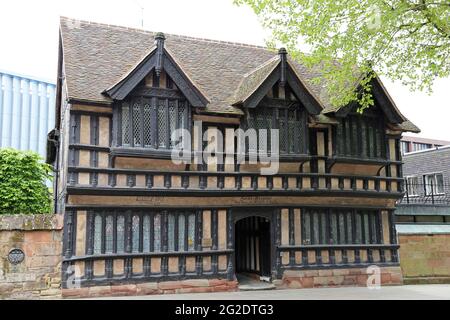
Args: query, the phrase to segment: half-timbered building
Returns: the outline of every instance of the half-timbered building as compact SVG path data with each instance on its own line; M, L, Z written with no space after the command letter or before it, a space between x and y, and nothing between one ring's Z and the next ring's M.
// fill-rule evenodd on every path
M324 285L362 285L368 279L367 266L379 266L383 284L401 283L394 219L395 202L403 195L402 165L399 145L402 132L419 130L400 113L379 79L372 82L375 105L361 114L355 105L338 108L332 106L323 90L310 81L315 75L289 57L284 49L275 52L263 47L178 36L61 18L56 117L56 127L49 136L48 161L54 164L56 212L64 215L63 285L65 294L142 293L236 290L238 273L256 274L268 278L279 287L310 287ZM238 163L236 129L279 129L279 167L276 173L268 175L260 173L264 163ZM204 145L214 143L218 131L224 138L224 147L199 162L175 162L172 158L179 141L173 138L173 131L182 128L188 133L178 138L191 140L193 147L187 158L194 158ZM264 147L247 142L246 156ZM81 288L73 289L72 283L78 283ZM225 161L217 161L220 152ZM270 154L270 141L265 147ZM104 291L91 291L102 286Z

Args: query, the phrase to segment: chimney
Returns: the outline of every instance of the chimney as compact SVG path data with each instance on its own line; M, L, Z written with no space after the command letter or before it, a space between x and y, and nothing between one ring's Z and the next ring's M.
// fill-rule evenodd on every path
M279 86L284 87L286 83L287 79L286 80L287 62L287 50L284 48L280 48L278 52L281 62L281 73Z
M158 77L160 76L161 72L163 69L163 61L164 53L163 55L164 44L164 40L166 39L163 33L159 32L155 35L155 43L157 47L156 57L156 61L155 72Z

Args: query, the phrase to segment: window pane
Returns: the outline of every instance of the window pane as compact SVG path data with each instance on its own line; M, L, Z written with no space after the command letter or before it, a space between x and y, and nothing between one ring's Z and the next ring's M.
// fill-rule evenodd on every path
M138 146L137 147L141 146L142 141L141 140L141 123L140 108L140 104L136 101L133 105L133 132L134 146Z
M178 251L185 251L185 218L184 214L180 214L178 218Z
M319 244L319 232L320 228L319 223L319 216L317 212L314 212L313 217L313 228L312 233L314 234L314 238L312 242L312 244Z
M173 101L169 101L169 125L170 143L170 147L173 148L175 146L176 142L177 141L172 141L172 137L171 136L174 131L175 131L176 127L177 116L175 112L176 112L175 107L175 102Z
M162 215L158 214L154 216L154 251L157 252L161 251L161 216Z
M298 149L297 150L299 143L299 136L297 135L300 124L297 120L297 116L298 110L295 108L290 108L288 112L288 134L289 142L288 140L289 148L289 153L295 153Z
M175 233L174 235L175 229L175 217L173 214L169 214L168 217L168 250L170 251L174 251L175 249Z
M125 229L125 220L124 216L119 216L117 219L117 253L123 253L124 251L124 243L125 235L124 237Z
M122 105L122 145L125 146L129 146L130 144L130 128L129 109L129 104L125 102Z
M355 244L362 244L362 222L361 215L358 213L356 213L355 216Z
M260 136L259 131L259 130L264 129L266 129L266 120L264 111L263 109L258 111L255 115L255 129L257 130L258 140L259 144L258 145L259 150L263 151L267 151L268 149L267 145L267 141L266 139L266 143L260 143L263 141L259 141Z
M152 130L151 123L152 125L151 112L151 107L149 103L145 103L143 112L144 120L144 146L147 147L151 147L152 145Z
M184 102L179 102L178 107L178 128L181 129L188 129L186 124L187 120L187 110L186 106ZM182 145L183 139L184 139L183 134L180 138L180 145Z
M194 214L190 214L188 217L188 250L191 251L195 250L195 216Z
M337 238L337 231L338 227L337 222L337 215L333 213L331 214L330 215L330 244L336 244L338 243Z
M286 114L287 110L283 109L278 109L278 127L280 131L279 134L280 142L279 140L280 147L279 145L280 151L280 152L287 153L288 151L287 144L288 146L288 139L287 132L286 128L287 128L286 118Z
M306 245L312 244L311 237L311 231L310 212L304 212L306 213L302 214L303 222L302 220L303 228L303 244Z
M321 212L320 215L320 224L321 232L319 244L325 244L329 241L327 233L327 214L329 214L325 212Z
M407 178L408 186L408 195L418 195L418 177L409 177Z
M436 188L434 180L434 175L428 175L425 178L426 187L425 185L426 194L428 195L431 195L433 190L433 192L435 192Z
M94 224L94 246L93 250L94 254L100 254L101 252L102 231L102 218L100 215L96 215L95 217Z
M364 242L365 244L369 244L370 242L370 238L369 223L369 219L368 214L364 214Z
M135 252L139 252L139 243L140 239L139 228L139 216L135 215L132 219L132 252L137 253Z
M166 138L167 134L168 126L166 119L166 113L165 115L166 110L165 103L164 105L164 100L159 100L158 111L158 135L159 147L162 148L166 148Z
M149 215L145 215L143 221L143 252L149 252L150 250L150 246L151 226L150 217Z
M375 212L371 212L369 215L370 218L369 223L370 221L371 235L371 243L376 245L378 236L377 219L376 214Z
M352 221L352 214L351 212L347 212L346 218L347 226L347 243L349 244L353 244L354 242L354 240L352 234L352 228L353 230Z
M105 252L108 253L112 253L113 251L113 216L110 215L106 217L105 236Z
M443 175L441 174L436 174L436 187L437 193L444 193L444 184Z
M343 213L339 213L339 219L338 223L339 227L339 244L346 244L346 240L345 223L345 214Z

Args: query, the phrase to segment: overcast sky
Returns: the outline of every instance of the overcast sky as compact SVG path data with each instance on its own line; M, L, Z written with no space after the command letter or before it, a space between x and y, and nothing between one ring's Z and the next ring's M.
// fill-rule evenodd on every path
M191 36L261 45L265 45L265 38L269 33L262 28L253 12L249 8L233 6L232 0L58 0L9 0L0 2L0 70L8 71L45 79L55 82L58 50L58 27L60 15L91 21L135 27L141 27L142 7L144 7L144 29ZM445 140L450 140L450 79L442 79L436 82L432 96L422 93L412 93L400 84L393 84L387 79L383 79L388 90L404 115L421 128L422 132L419 136Z

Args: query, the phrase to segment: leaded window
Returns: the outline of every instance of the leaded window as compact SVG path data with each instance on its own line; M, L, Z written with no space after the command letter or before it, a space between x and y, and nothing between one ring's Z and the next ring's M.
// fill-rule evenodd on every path
M168 219L168 250L170 251L174 251L175 249L175 217L173 214L169 214Z
M188 211L172 211L166 214L159 212L137 212L128 216L128 213L120 212L98 212L93 214L92 226L87 227L92 232L89 247L90 251L94 254L106 254L132 252L130 253L160 252L164 250L171 251L193 251L197 242L196 237L196 222L197 224L196 214Z
M341 119L337 127L337 152L340 156L361 158L380 159L386 158L386 147L383 117L376 116L372 113L367 115L351 114Z
M117 253L122 253L124 252L125 234L125 217L122 215L117 218L117 237L116 235L117 241Z
M190 214L188 217L188 250L191 251L195 250L195 244L196 246L195 239L195 229L196 221L195 216L194 214Z
M148 252L150 251L151 233L152 235L151 226L151 219L149 215L145 215L143 221L143 250L144 252Z
M178 218L178 250L180 251L184 251L186 250L185 245L185 237L186 239L185 230L185 225L186 219L184 214L180 214Z
M139 216L135 215L134 215L132 219L132 252L139 252L140 232L140 221Z
M106 217L105 236L105 252L108 253L113 253L114 243L114 238L113 234L114 230L114 218L111 214Z
M93 250L94 254L100 254L101 252L102 231L102 218L100 215L96 215L95 217L94 224L94 246Z
M161 251L161 216L162 215L158 214L154 216L154 244L153 251L157 252Z
M345 244L379 244L382 242L380 220L379 212L372 210L345 210L323 209L305 209L302 213L302 240L304 245L322 245Z
M121 133L119 136L119 144L124 147L129 147L153 149L173 149L182 145L183 134L176 139L172 139L173 132L177 129L188 129L188 123L189 109L187 100L173 99L153 98L139 97L122 102L120 112L121 126L120 124Z
M246 129L255 129L259 139L259 129L267 129L267 142L265 143L258 139L258 147L251 141L247 142L247 150L252 151L264 151L271 152L271 133L270 129L279 129L279 151L281 155L285 155L306 154L306 113L297 105L289 107L279 107L281 108L260 106L248 110L247 124Z

